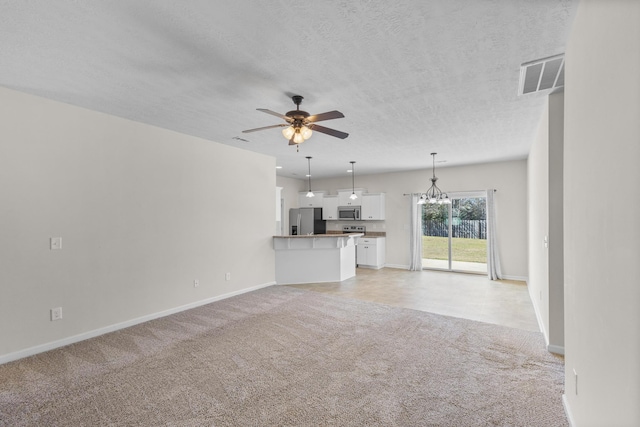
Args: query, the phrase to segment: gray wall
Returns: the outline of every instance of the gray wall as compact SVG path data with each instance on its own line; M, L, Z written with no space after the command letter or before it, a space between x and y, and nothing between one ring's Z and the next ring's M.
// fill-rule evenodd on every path
M270 157L52 101L0 88L0 305L0 361L6 361L143 319L274 282L275 276L272 244L275 191L275 159ZM62 236L63 250L49 250L49 238ZM49 309L63 307L63 320L51 322ZM227 272L231 272L231 281L224 280ZM196 278L201 282L197 289L193 283Z
M582 0L579 5L566 53L565 123L564 154L565 330L566 375L565 402L575 426L640 426L640 248L640 166L640 1L608 1ZM577 393L574 369L578 376Z

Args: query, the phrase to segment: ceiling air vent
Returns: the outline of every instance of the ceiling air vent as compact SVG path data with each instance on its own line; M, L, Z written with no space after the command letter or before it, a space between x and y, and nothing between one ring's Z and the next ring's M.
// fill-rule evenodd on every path
M564 54L561 54L525 63L521 65L518 95L524 95L562 87L564 86Z

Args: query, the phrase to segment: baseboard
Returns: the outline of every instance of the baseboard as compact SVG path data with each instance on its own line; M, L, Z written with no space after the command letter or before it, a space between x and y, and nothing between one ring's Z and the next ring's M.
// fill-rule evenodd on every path
M528 281L528 277L526 276L518 276L504 275L500 278L502 279L509 280L521 281L526 282Z
M531 287L529 287L527 282L527 284L529 297L533 306L535 315L537 320L540 332L542 332L545 340L545 344L548 349L549 343L549 337L547 332L544 326L543 320L537 303L536 303L533 295L531 295Z
M238 295L270 286L275 285L275 281L220 295L191 303L159 312L147 315L126 321L58 340L0 356L0 365L13 361L51 350L122 329L152 320L170 315Z
M547 350L552 353L562 355L564 356L565 352L564 346L561 346L549 344L547 346Z
M361 268L377 270L381 269L387 266L377 266L363 265L359 265L356 267Z
M409 265L405 265L389 264L385 264L384 267L387 268L393 268L398 269L409 270Z
M569 404L566 394L562 394L562 401L565 413L567 417L570 427L574 427L576 425L573 419L572 413Z

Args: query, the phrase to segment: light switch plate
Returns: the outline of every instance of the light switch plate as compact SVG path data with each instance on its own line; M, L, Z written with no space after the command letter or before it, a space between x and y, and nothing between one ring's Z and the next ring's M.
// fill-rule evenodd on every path
M52 237L50 240L50 249L53 250L57 250L62 249L62 238L60 237Z
M58 307L56 308L52 308L51 311L51 321L54 321L62 319L62 307Z

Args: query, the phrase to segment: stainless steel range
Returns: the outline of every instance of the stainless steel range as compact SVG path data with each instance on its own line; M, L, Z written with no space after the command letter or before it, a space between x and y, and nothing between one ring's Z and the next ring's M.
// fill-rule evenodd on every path
M362 233L366 233L366 228L365 226L357 225L346 225L342 227L343 234Z
M362 233L366 233L366 227L361 225L344 225L342 229L343 233L345 234ZM358 243L356 240L356 268L357 266L357 259ZM359 238L355 239L359 241Z

